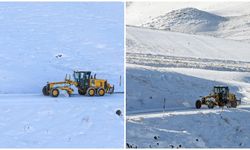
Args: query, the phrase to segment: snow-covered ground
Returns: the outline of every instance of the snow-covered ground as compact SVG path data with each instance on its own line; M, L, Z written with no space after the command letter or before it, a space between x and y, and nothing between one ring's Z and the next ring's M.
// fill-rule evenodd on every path
M122 148L124 140L124 124L123 117L116 116L116 110L121 110L124 114L124 94L105 95L104 97L90 97L77 95L77 91L72 97L68 97L62 94L58 98L46 97L42 96L42 87L49 81L63 81L66 74L72 74L74 70L82 70L91 71L97 74L97 78L107 79L109 83L114 84L115 88L115 92L124 92L124 32L123 2L110 2L106 3L98 2L45 2L41 3L31 2L15 2L7 3L2 2L0 6L0 76L0 147L11 148L17 147L22 148L29 148L33 147L42 148L46 147L61 148L69 148L73 147L82 148Z
M212 147L218 148L229 147L250 147L249 143L250 135L249 121L245 119L250 117L250 59L250 44L246 42L222 38L218 38L208 35L199 35L175 32L135 26L127 26L127 76L126 80L127 118L127 147L160 148L201 147L205 148ZM208 95L212 90L214 85L225 85L229 86L231 92L236 94L237 98L242 100L242 104L237 109L217 108L210 110L204 105L201 110L195 110L195 101L202 96ZM245 38L250 38L247 34ZM234 38L237 36L229 35Z
M195 101L201 96L209 94L212 90L213 86L218 85L229 85L231 92L236 93L237 97L242 99L243 103L250 103L250 72L238 72L210 70L203 69L183 68L174 68L156 67L136 65L132 65L128 64L127 67L127 114L144 111L145 112L155 110L162 110L164 105L164 98L166 101L166 108L169 109L190 108L194 108Z
M216 60L214 65L209 63L196 61L197 67L188 62L189 57L187 57L187 62L177 66L179 62L178 57L172 61L168 62L162 61L155 61L153 57L143 57L145 60L138 58L134 59L129 56L137 56L132 54L128 56L127 72L127 115L127 142L134 147L169 147L234 147L249 147L249 139L250 131L248 118L250 117L250 74L249 69L245 72L229 66L227 70L227 65L219 64ZM194 105L196 100L201 96L209 94L215 85L226 85L230 87L230 91L236 94L237 98L241 98L242 104L238 109L226 109L222 110L218 108L214 110L210 110L205 106L200 110L196 110ZM163 112L167 113L159 113L155 116L153 112ZM134 64L129 64L130 61ZM164 105L166 108L164 111Z
M0 147L3 148L69 148L122 148L124 143L123 141L124 137L124 125L123 116L118 116L115 111L120 110L123 112L123 107L124 99L123 94L119 94L107 95L103 97L87 97L76 95L72 95L72 97L66 97L62 94L59 98L45 97L40 94L0 94Z
M206 147L215 148L237 148L250 147L249 138L250 129L249 126L250 107L249 104L247 108L231 109L225 109L223 110L218 108L213 110L207 109L196 110L194 109L179 111L172 111L168 112L134 115L136 116L127 117L127 141L132 147L155 148L208 148Z
M236 92L240 98L250 99L250 95L244 95L244 91L249 91L250 89L249 81L250 73L250 63L249 59L250 53L250 44L241 42L206 36L196 35L192 35L167 31L147 29L128 26L127 29L127 80L127 110L131 111L149 109L162 109L164 97L169 101L168 106L175 107L185 106L192 107L195 100L201 96L209 93L214 85L230 85L232 92Z

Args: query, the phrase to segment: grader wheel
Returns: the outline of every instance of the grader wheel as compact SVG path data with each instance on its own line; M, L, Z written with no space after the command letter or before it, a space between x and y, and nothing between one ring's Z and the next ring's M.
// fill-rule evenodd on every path
M200 109L202 104L200 100L197 100L195 106L196 104L196 108L199 109Z
M222 102L218 102L218 106L220 107L224 107L226 105Z
M58 97L59 94L59 90L57 89L53 89L51 93L52 97Z
M95 94L95 89L93 88L89 88L87 92L89 96L94 96Z
M232 108L236 108L237 106L237 102L235 101L231 101L231 106Z
M99 88L97 91L97 94L100 96L104 96L105 94L105 90L103 88Z
M80 90L78 89L79 96L80 95L85 95L86 94L86 90Z
M49 96L49 92L47 86L44 86L42 90L44 96Z
M211 109L215 108L214 107L214 103L213 102L209 102L208 104L208 108Z

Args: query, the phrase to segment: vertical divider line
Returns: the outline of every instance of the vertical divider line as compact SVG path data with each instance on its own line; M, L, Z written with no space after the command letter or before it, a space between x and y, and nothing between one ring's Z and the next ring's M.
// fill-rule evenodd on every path
M123 19L124 29L124 43L123 41L124 45L124 150L126 147L126 0L122 0L123 4L124 14L123 13L124 21Z

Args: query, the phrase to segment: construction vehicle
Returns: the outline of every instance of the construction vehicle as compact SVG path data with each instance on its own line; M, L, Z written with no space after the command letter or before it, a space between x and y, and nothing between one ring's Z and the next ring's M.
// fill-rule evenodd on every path
M91 74L91 71L74 71L73 75L74 79L75 80L71 80L71 76L66 74L65 81L57 82L48 82L46 86L43 87L42 91L45 96L49 96L50 95L53 97L57 97L60 93L60 91L66 91L70 97L71 93L72 95L74 91L75 90L71 87L74 86L78 89L78 93L81 95L96 96L94 95L103 96L107 93L112 94L114 91L114 85L109 84L107 81L108 80L101 79L97 79L95 73L94 78Z
M229 92L229 87L227 86L214 86L213 90L214 91L207 96L205 96L201 97L201 99L196 101L196 105L195 103L197 109L200 109L202 105L207 105L210 110L216 106L223 107L225 106L235 108L241 103L241 100L237 100L236 95L232 93Z

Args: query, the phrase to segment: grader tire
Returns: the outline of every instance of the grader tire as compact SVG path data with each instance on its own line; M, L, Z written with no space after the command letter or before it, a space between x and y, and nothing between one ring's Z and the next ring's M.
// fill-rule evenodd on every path
M86 90L80 90L78 89L79 96L80 95L85 95L86 94Z
M57 89L53 89L51 93L51 96L54 97L58 97L59 93L59 90Z
M219 102L218 105L220 107L224 107L226 105L222 102Z
M200 109L202 104L200 100L197 100L195 105L197 109Z
M104 96L105 94L105 90L103 88L99 88L97 91L97 94L100 96Z
M214 107L214 104L211 102L208 103L208 108L211 109L215 108Z
M44 96L49 96L49 92L48 91L47 86L44 86L42 90Z
M236 101L232 101L231 103L231 107L234 108L238 107L237 106L237 102Z
M95 89L94 88L90 88L87 90L88 96L94 96L95 94Z

